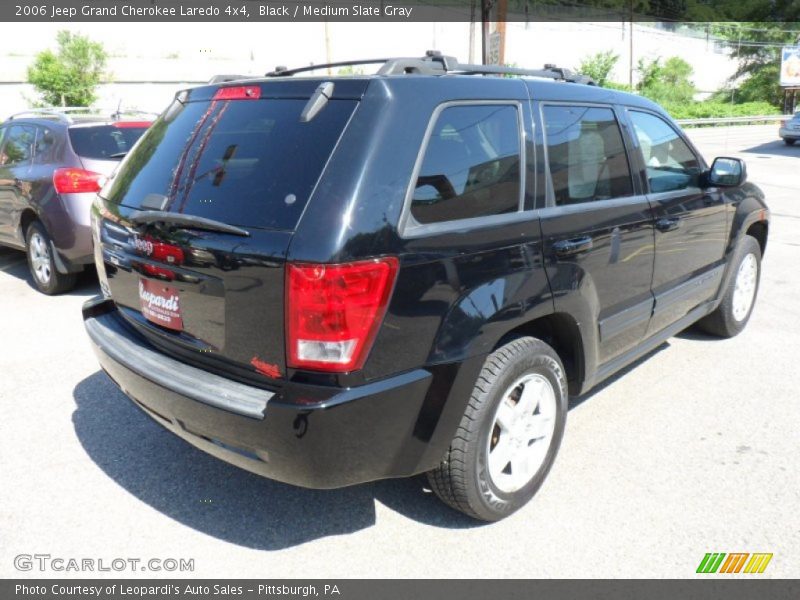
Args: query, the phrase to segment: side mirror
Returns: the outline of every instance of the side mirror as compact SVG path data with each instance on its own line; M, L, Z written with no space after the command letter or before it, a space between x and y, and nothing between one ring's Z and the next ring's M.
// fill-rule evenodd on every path
M735 187L744 183L747 178L746 163L742 160L737 158L725 157L718 157L714 160L708 175L708 181L710 185L724 187Z

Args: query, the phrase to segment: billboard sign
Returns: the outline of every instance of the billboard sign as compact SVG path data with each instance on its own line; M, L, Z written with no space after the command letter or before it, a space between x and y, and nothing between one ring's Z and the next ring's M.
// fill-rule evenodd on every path
M782 47L782 55L780 74L780 85L786 87L800 87L800 46Z

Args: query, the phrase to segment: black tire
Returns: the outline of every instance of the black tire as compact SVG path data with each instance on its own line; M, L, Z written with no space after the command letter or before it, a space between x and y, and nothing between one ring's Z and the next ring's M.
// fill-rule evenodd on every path
M74 288L77 277L74 273L65 274L58 272L53 259L51 239L43 225L39 221L35 221L30 224L26 233L26 250L29 269L34 283L38 290L47 295L54 295L66 292ZM46 270L36 269L38 265L45 266Z
M539 489L553 464L563 435L568 405L567 381L562 363L553 349L543 341L530 337L523 337L514 340L499 348L486 359L457 432L442 463L427 474L430 486L440 499L453 508L476 519L487 521L497 521L513 513L527 503ZM498 407L511 385L530 374L538 374L549 382L555 397L554 426L543 462L527 484L515 491L504 492L493 482L487 463L489 452L497 431L495 421Z
M757 240L751 236L745 234L736 251L734 260L731 266L732 270L730 279L720 305L710 314L698 322L698 327L708 333L726 338L734 337L744 329L752 313L757 298L761 272L761 249ZM754 256L756 265L755 286L749 308L743 318L736 318L734 311L734 294L736 289L737 275L744 260L750 255Z
M796 140L796 139L787 138L783 138L784 143L787 145L791 146L795 144Z

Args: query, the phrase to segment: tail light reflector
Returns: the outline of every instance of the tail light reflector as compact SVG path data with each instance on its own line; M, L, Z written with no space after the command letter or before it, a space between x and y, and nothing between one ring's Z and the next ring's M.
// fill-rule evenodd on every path
M184 253L181 247L158 241L148 236L144 238L138 243L137 248L152 259L169 265L173 265L177 266L183 264L185 257ZM171 269L149 264L143 264L142 267L144 272L152 276L173 280L175 277L175 272Z
M151 255L150 255L152 259L174 265L180 265L183 263L185 256L182 248L178 246L157 241L153 241L153 249Z
M391 295L399 263L394 256L379 259L342 264L287 264L286 308L287 363L289 367L332 372L349 372L362 367L382 321Z
M53 175L53 182L56 192L60 194L69 193L94 193L99 192L106 179L104 175L94 172L76 168L58 168Z

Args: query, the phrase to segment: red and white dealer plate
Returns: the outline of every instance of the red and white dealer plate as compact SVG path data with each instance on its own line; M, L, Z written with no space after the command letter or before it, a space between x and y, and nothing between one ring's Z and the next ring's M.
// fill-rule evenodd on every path
M178 289L164 285L162 283L144 279L139 279L139 296L142 314L150 321L163 327L178 331L183 331L183 325Z

